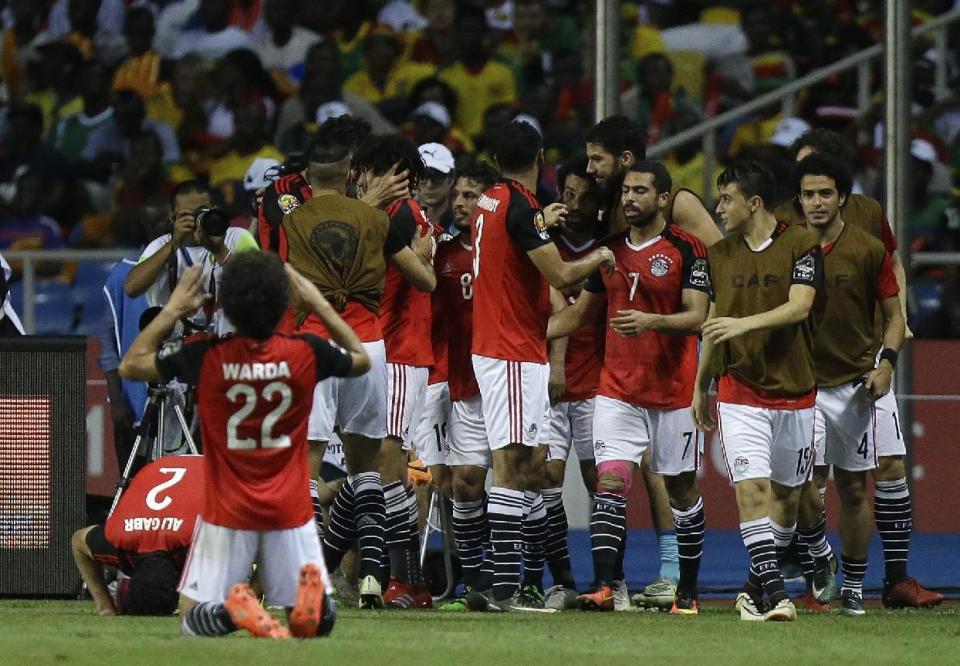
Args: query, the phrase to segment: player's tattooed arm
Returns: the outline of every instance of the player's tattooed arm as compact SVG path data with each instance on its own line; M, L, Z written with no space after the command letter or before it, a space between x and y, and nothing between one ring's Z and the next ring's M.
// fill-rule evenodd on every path
M692 417L697 428L704 432L715 429L716 425L712 415L709 398L709 391L713 378L711 374L712 359L715 352L715 345L704 336L701 346L691 406ZM711 302L708 313L707 323L716 317L715 304Z
M157 351L173 329L179 319L194 312L211 298L210 294L203 293L201 288L202 276L202 266L196 265L189 268L184 272L166 304L152 321L139 334L121 361L119 371L122 378L152 382L162 382L164 378L157 366Z

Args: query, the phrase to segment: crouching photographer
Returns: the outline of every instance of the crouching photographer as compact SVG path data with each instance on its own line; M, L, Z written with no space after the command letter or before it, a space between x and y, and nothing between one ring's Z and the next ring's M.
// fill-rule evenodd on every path
M256 241L250 233L240 228L230 227L227 214L214 206L210 192L200 181L187 181L177 186L172 195L172 232L159 237L146 247L137 264L127 276L124 287L127 294L133 298L146 293L149 305L162 307L167 301L178 280L187 269L196 265L203 266L202 291L212 296L207 303L183 320L183 336L199 331L220 334L230 332L232 328L217 306L217 296L222 266L235 253L258 249Z
M203 504L204 457L200 456L175 456L161 458L140 470L104 525L91 525L76 531L71 542L74 559L99 614L170 615L176 609L179 597L177 587L191 543L197 516ZM109 593L104 574L104 567L115 568L130 578L118 583L116 599Z

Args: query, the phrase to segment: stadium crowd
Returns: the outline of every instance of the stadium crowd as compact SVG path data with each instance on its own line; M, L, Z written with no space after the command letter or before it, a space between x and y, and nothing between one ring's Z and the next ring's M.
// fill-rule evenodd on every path
M878 2L623 2L622 114L594 123L588 63L590 2L540 2L192 0L125 3L121 0L10 1L0 63L6 103L2 117L0 248L144 247L113 281L109 353L101 360L127 436L140 408L128 399L137 380L198 382L207 494L181 584L184 633L216 636L242 626L258 636L284 637L242 584L260 533L285 532L267 549L280 559L260 561L267 600L290 609L293 635L325 635L332 625L326 570L313 568L321 542L327 566L338 568L354 550L361 607L424 608L433 604L419 566L419 511L408 468L425 475L453 502L453 529L466 584L445 610L548 612L572 607L612 611L631 606L622 580L627 490L641 467L661 543L661 573L633 603L695 615L704 517L695 477L705 431L715 426L701 403L716 373L743 380L718 386L730 424L768 424L777 435L758 460L751 435L719 423L752 567L736 606L744 620L793 620L779 568L795 540L808 586L805 607L822 611L837 592L836 571L843 572L842 609L860 616L870 514L863 496L868 471L876 481L875 517L883 542L887 606L929 606L942 600L906 574L911 515L899 430L848 441L864 425L850 415L885 410L897 421L890 379L904 337L960 335L960 282L950 268L903 274L892 232L877 204L882 147L875 110L860 115L850 78L841 75L800 95L797 117L782 117L779 104L722 130L716 191L703 191L705 161L696 144L678 147L660 163L645 160L646 148L706 118L873 43L879 37ZM933 98L930 53L918 43L914 66L911 216L911 250L960 249L960 214L955 207L958 98ZM829 349L849 373L829 374L813 341L826 254L845 258L865 284L858 351ZM566 457L575 445L592 501L594 584L572 579L561 492ZM263 468L227 478L245 506L250 476L271 484L286 473L307 477L316 518L303 523L304 492L273 493L261 513L242 517L213 494L235 449L256 449ZM740 237L757 255L778 242L755 269L780 290L748 304L729 293L719 275L737 287ZM826 542L817 462L836 466L843 505L842 552L834 556ZM347 478L334 493L317 479L325 452L342 445ZM222 344L201 337L156 352L178 321L189 329L238 334ZM870 262L834 250L846 221L870 251ZM831 395L823 443L814 452L814 394ZM76 538L78 563L107 550L100 530ZM77 266L52 260L39 267L47 279L72 281ZM143 296L162 312L141 333L134 299ZM916 2L918 22L953 3ZM263 381L292 375L296 393L280 381L256 388L230 380ZM286 301L288 277L297 306L289 312L267 305ZM299 588L276 571L301 565ZM673 375L638 360L667 359ZM776 451L778 439L800 442L800 450ZM243 408L229 414L218 391ZM788 331L763 343L753 333ZM791 366L769 350L790 349ZM251 439L248 415L264 427ZM637 291L645 270L656 280ZM555 587L542 586L547 566Z
M455 2L451 0L324 2L289 0L11 0L3 3L2 106L0 118L0 249L137 247L149 240L136 215L145 202L168 196L174 185L194 177L207 181L236 224L245 225L250 194L242 179L254 158L277 159L304 148L319 120L347 111L370 122L376 134L398 132L419 144L436 141L449 147L459 163L471 154L490 159L490 140L504 123L522 113L543 131L547 161L542 190L556 190L555 165L581 147L583 134L592 122L591 3L576 0ZM877 41L882 29L881 3L832 0L799 3L740 0L680 2L656 0L620 4L622 111L643 125L649 145ZM856 190L882 200L882 148L878 120L884 82L875 68L870 89L876 104L864 114L857 109L855 73L840 74L800 94L795 118L783 118L779 104L726 126L718 135L719 169L736 157L760 156L786 173L789 144L809 125L839 131L852 141ZM914 178L910 220L912 251L960 248L956 192L958 151L957 62L948 48L950 96L938 100L934 93L934 51L927 40L918 40L913 57ZM911 327L918 337L956 337L960 332L957 279L954 268L922 267L912 276ZM671 151L665 160L675 181L710 201L715 193L703 190L704 160L697 141ZM45 261L38 274L70 284L77 279L77 265ZM952 7L951 0L925 0L912 3L917 24ZM14 261L12 281L21 269Z

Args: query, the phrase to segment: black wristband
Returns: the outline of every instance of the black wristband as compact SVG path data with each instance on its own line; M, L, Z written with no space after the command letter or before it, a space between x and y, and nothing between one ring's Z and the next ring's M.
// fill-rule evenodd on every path
M891 348L884 348L880 353L879 360L881 361L885 360L889 362L894 369L896 368L899 352Z

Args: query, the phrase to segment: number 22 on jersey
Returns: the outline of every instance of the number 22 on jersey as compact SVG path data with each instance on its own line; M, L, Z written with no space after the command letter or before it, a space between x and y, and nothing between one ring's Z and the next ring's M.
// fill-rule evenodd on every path
M273 428L291 406L293 394L291 389L286 383L275 381L265 386L259 396L255 388L247 384L233 384L226 393L227 398L233 404L241 403L238 409L232 413L227 422L227 448L232 450L262 448L285 448L291 446L290 435L282 434L276 437L272 433ZM242 438L238 436L238 426L257 408L258 398L271 403L279 394L279 403L262 419L259 442L256 438Z

